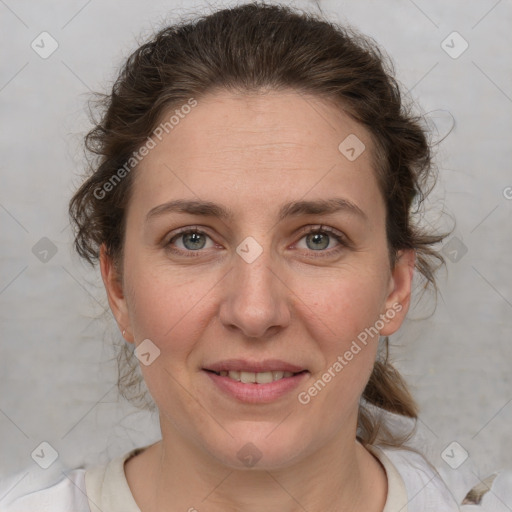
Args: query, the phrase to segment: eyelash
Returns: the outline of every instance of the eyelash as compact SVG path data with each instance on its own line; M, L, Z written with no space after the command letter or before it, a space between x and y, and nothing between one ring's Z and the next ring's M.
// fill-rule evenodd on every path
M312 234L320 233L329 235L337 241L339 245L332 249L328 250L323 250L317 251L309 250L310 253L317 253L311 256L317 258L327 257L337 254L346 248L352 247L349 240L342 234L332 228L321 225L320 226L310 227L306 227L300 230L300 236L299 241L307 235ZM169 241L165 243L165 248L175 254L187 257L199 257L203 251L202 249L196 250L187 250L177 249L171 244L180 237L186 234L196 234L203 235L211 239L211 237L204 231L196 227L185 227L175 233Z

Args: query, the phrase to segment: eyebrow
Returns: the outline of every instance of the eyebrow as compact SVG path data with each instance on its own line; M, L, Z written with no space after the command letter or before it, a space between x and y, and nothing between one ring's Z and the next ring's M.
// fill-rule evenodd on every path
M278 220L282 221L287 218L296 217L303 215L323 215L344 212L357 216L366 221L368 217L356 204L347 199L341 198L329 198L331 199L307 200L302 200L289 202L285 204L279 209ZM154 218L169 213L182 213L207 217L212 217L227 221L232 220L235 216L233 211L223 206L209 201L195 200L186 200L180 199L167 202L151 209L146 216L146 223Z

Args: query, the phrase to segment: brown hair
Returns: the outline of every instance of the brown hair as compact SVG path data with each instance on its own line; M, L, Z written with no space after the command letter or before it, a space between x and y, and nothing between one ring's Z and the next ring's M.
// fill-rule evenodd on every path
M240 92L257 92L263 89L290 90L313 95L332 102L348 113L370 132L375 149L372 153L376 175L386 206L386 226L391 268L395 263L398 250L411 248L416 251L416 267L424 281L424 290L431 284L437 292L434 276L437 265L445 264L444 257L432 247L448 234L425 233L412 220L434 185L435 178L430 146L419 116L414 116L402 97L391 63L373 40L348 27L341 27L310 13L298 12L284 6L254 2L166 27L141 46L127 59L109 95L100 95L101 119L86 137L86 147L97 158L91 164L91 172L70 201L70 215L75 227L75 248L80 255L93 265L98 259L100 245L105 244L107 253L121 269L126 207L129 201L134 172L128 172L112 187L105 186L148 139L166 112L189 101L218 89ZM401 376L388 360L387 336L361 400L358 422L358 439L364 444L380 443L400 447L412 433L401 437L387 427L379 412L383 410L417 420L418 408ZM121 394L129 399L140 398L145 392L139 393L142 379L136 368L138 364L125 343L119 355L119 386ZM109 192L99 199L98 189Z

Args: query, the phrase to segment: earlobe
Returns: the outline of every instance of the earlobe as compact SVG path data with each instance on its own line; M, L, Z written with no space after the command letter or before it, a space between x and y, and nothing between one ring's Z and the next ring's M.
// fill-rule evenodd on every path
M416 254L414 249L407 249L398 251L396 263L391 276L389 293L386 301L384 314L393 311L393 315L386 314L388 318L392 316L389 321L380 332L381 336L387 336L392 334L397 331L403 322L409 309L416 258Z
M126 301L121 280L115 265L112 259L107 253L105 245L103 243L100 248L100 267L102 279L105 287L110 308L124 338L129 342L133 342L133 338L129 327L130 323Z

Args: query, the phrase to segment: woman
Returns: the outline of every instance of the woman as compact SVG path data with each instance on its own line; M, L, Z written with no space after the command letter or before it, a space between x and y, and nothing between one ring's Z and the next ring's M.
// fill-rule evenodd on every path
M432 466L384 422L383 410L415 420L418 409L402 378L387 360L387 338L398 330L408 312L414 270L435 288L434 270L443 257L432 247L446 236L420 231L410 211L422 203L433 174L425 131L402 103L399 89L378 48L367 38L288 8L254 3L219 11L196 22L167 27L131 55L106 101L103 117L87 138L88 148L99 155L98 164L70 202L70 213L76 228L75 248L90 264L98 261L112 313L127 344L132 350L159 414L162 439L99 467L76 469L55 486L18 499L12 510L36 510L46 499L54 511L74 509L109 512L276 510L395 512L459 510L459 505ZM486 489L468 495L468 509L483 510ZM120 369L135 388L138 384L130 367Z

